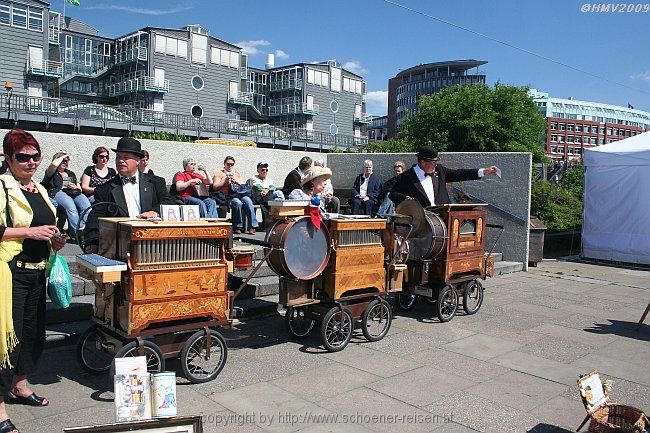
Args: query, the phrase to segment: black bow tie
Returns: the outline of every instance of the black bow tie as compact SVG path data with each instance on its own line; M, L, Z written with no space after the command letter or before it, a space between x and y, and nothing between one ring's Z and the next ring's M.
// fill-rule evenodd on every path
M435 171L431 173L425 173L425 176L436 177L436 178L438 177L436 172Z
M122 184L124 185L128 183L131 183L136 184L137 180L137 178L136 176L133 176L129 177L121 177Z

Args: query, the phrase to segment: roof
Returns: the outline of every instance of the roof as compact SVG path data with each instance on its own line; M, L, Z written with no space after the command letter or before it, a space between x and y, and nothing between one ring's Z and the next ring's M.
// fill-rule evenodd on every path
M188 33L188 35L190 31L185 28L178 28L156 27L148 26L128 33L115 38L117 40L125 38L137 33L138 32L148 32L151 30L160 30L178 32ZM241 50L241 47L210 35L201 35L207 37L208 39L212 39L219 42L237 49Z
M417 71L421 69L426 69L448 67L456 71L465 71L477 67L481 66L488 63L487 61L482 61L471 59L465 60L457 60L438 62L428 63L415 66L402 71L398 73L395 77L396 78L404 74L411 73Z
M329 66L329 61L322 61L320 62L303 62L280 66L275 67L267 70L268 71L280 70L295 67L302 67L311 65L316 66L325 66L325 67ZM343 70L349 74L359 78L363 80L363 76L360 75L346 69L341 66L338 66Z
M584 161L586 166L637 166L641 165L646 166L650 165L650 132L646 132L641 134L604 145L591 148L585 149Z

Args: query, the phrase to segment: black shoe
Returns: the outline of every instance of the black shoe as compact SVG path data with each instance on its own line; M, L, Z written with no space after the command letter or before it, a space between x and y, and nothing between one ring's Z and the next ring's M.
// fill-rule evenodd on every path
M6 433L17 432L19 433L19 431L11 421L10 419L6 419L5 421L0 422L0 433Z
M47 399L39 397L34 393L27 397L20 396L14 395L10 392L5 398L5 402L12 404L19 404L31 406L47 406L49 403Z

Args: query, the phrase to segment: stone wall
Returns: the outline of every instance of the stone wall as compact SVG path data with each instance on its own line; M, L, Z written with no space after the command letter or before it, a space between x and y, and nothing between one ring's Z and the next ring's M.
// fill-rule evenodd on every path
M503 260L523 262L527 268L528 246L528 235L530 208L530 184L532 165L531 153L441 153L441 163L449 168L458 168L487 167L495 164L502 169L502 179L492 175L480 180L456 183L452 185L506 212L489 211L488 222L505 226L505 230L498 244L495 248L495 252L503 252ZM383 182L393 176L393 163L397 160L404 161L408 168L417 162L414 154L341 154L328 154L327 162L333 173L333 188L350 188L353 184L356 176L363 171L363 161L369 159L373 161L375 172L379 175ZM496 229L488 229L488 249L495 240ZM521 224L518 219L523 220L525 224ZM508 217L513 214L516 218Z

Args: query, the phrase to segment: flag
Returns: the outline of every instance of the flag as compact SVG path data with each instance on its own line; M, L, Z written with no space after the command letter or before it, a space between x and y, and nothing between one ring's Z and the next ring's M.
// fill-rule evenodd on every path
M627 104L628 106L628 108L633 109L635 108L629 103Z
M319 231L321 222L320 217L320 198L316 197L312 197L310 202L309 209L309 214L311 222L315 227Z
M64 2L70 4L74 6L80 6L80 0L64 0Z

